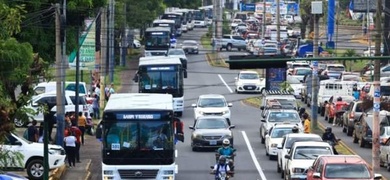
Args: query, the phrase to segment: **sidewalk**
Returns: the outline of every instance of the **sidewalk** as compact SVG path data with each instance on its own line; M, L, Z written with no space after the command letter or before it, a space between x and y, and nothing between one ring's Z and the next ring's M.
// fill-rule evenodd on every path
M80 152L80 159L81 163L76 163L76 167L69 168L67 167L59 170L56 174L62 175L60 179L67 180L77 180L98 179L102 179L101 174L102 173L101 166L102 161L101 156L101 142L97 140L94 136L85 135L85 145L81 147ZM129 93L133 90L132 88L137 86L132 80L138 68L139 57L135 57L130 60L127 60L126 64L126 68L122 71L121 78L121 88L117 90L120 93Z

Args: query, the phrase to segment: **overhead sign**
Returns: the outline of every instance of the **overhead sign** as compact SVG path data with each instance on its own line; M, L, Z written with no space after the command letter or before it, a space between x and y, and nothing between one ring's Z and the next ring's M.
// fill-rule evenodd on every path
M256 4L252 3L247 4L249 3L241 3L240 7L242 8L239 10L244 11L250 11L255 12L256 10Z
M281 90L280 84L281 85L285 80L286 82L286 73L287 69L285 68L267 68L266 71L266 89L269 90Z
M376 12L377 6L377 0L369 0L371 1L365 0L352 0L350 3L350 4L349 8L355 12L367 12L368 7L369 9L369 11L372 12ZM385 7L385 1L387 0L382 0L383 7Z

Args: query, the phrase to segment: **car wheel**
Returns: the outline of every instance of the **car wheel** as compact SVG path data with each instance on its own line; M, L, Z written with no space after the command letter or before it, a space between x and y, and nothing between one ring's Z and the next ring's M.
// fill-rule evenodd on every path
M232 47L231 43L230 45L229 43L226 48L227 51L231 51Z
M364 139L362 138L361 137L359 141L359 145L362 149L363 148L366 146L366 143Z
M35 180L41 179L43 178L44 170L43 160L41 159L34 159L30 161L27 166L27 173L29 177L29 179L37 179Z
M284 179L284 174L285 176L284 171L284 170L281 170L281 178Z
M347 136L352 136L353 132L353 128L351 128L347 127Z
M15 119L14 121L14 125L19 128L22 127L24 127L28 124L22 120L19 119Z

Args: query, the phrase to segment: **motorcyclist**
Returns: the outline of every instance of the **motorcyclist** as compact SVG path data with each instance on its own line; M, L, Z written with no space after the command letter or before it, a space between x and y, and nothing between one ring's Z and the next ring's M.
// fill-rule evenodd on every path
M348 103L344 101L343 101L342 97L338 97L337 100L337 102L335 104L336 120L333 121L333 125L334 127L337 123L341 123L340 122L336 122L337 119L341 117L339 116L342 116L345 111L344 112L344 107L347 107L348 105Z
M223 156L224 157L228 159L229 159L229 161L230 169L234 170L233 159L235 155L234 153L236 150L230 145L230 141L229 139L225 139L224 138L222 147L220 147L217 151L216 157L219 158Z
M325 130L325 131L322 136L323 141L328 142L332 145L333 150L334 154L338 154L337 149L336 151L335 146L338 141L335 136L333 132L332 134L332 129L331 127L327 127Z
M220 156L218 162L219 163L216 163L211 171L211 174L214 174L216 179L218 179L219 173L221 172L225 172L228 176L228 174L232 174L232 171L231 171L229 166L226 163L226 157L222 156Z
M296 126L295 125L292 129L292 133L299 133L299 128Z

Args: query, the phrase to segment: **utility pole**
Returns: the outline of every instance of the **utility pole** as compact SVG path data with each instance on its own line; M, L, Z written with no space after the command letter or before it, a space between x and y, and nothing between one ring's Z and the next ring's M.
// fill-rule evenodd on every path
M217 39L221 39L222 37L222 31L223 15L223 11L222 4L221 0L216 0L217 4L216 7L217 5Z
M76 82L75 86L78 87L79 87L80 81L80 46L81 48L80 41L80 27L77 27L76 40L77 47L76 56ZM75 107L75 111L76 115L75 118L76 122L78 122L79 116L79 88L75 88ZM82 77L82 72L81 75ZM78 18L80 18L79 16Z
M128 4L124 3L124 8L123 6L124 13L124 17L122 30L121 53L121 66L125 67L126 65L126 56L128 45L127 47L128 41L128 36L126 32L127 26L127 20L126 15L127 17L126 5ZM132 44L131 45L132 47Z
M317 129L318 127L317 114L318 116L318 92L319 88L318 79L318 61L313 61L312 64L313 64L312 83L312 96L311 101L312 99L311 108L312 106L311 113L311 128L313 129ZM322 14L322 1L312 1L312 8L311 12L314 19L314 31L313 52L313 56L314 58L318 57L318 46L319 30L319 26L318 19L319 14Z
M262 21L263 19L262 32L262 39L265 39L266 23L266 0L263 0L263 17Z
M61 42L61 19L60 4L56 3L58 4L55 4L55 31L56 59L56 92L57 96L56 97L57 113L61 113L64 114L64 112L60 112L64 109L63 104L62 88L61 84L62 76L63 76L62 71L63 66L62 65ZM44 120L44 129L43 133L44 145L44 170L43 179L49 179L49 171L48 146L49 142L48 135L48 122ZM62 124L64 120L65 119L62 119Z
M100 65L101 63L100 70L100 107L104 107L105 101L105 83L106 69L107 43L105 44L102 43L108 41L107 36L107 8L101 8L100 12L102 12L101 15L101 56Z
M113 83L114 79L114 68L115 64L114 51L114 40L115 42L114 33L114 25L115 7L115 0L110 0L110 12L109 29L109 37L110 35L109 44L109 79L110 83Z
M280 0L276 0L277 5L276 6L276 25L277 35L276 39L279 45L280 43ZM279 46L278 49L280 48Z
M216 29L217 23L217 8L216 4L217 0L213 0L213 16L212 31L212 54L214 54L216 50L216 42L217 44L216 37L216 31L217 27Z
M66 71L65 70L67 66L66 65L66 32L65 28L66 24L66 0L63 1L62 17L60 17L60 26L58 38L60 39L60 45L62 42L62 48L60 48L59 56L57 50L57 42L56 45L56 63L60 63L57 66L57 80L56 84L57 98L57 106L56 117L57 121L56 132L56 144L62 146L63 146L64 131L65 125L65 119L64 115L65 111L65 106L64 108L65 101L64 94L65 94L64 90L65 76ZM60 88L60 93L58 93L58 88ZM58 73L60 73L60 76L58 76ZM60 13L59 10L58 8L58 13ZM59 83L61 85L58 85L58 81ZM57 34L56 37L57 39Z
M380 117L379 119L380 105L380 60L375 60L374 71L374 84L373 82L374 89L373 112L373 126L372 155L372 166L374 173L378 173L380 169L380 165L379 154L380 147L379 136L380 132L379 125ZM381 56L382 24L382 17L381 19L382 13L382 0L377 0L377 5L375 23L376 30L375 41L375 56Z

